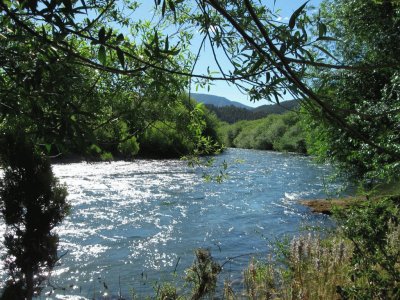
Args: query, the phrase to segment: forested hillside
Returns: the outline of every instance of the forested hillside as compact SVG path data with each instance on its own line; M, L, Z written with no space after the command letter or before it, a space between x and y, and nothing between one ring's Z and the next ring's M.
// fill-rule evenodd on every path
M303 153L307 153L305 138L305 134L300 125L301 117L298 112L287 112L287 113L279 115L272 114L260 119L251 121L240 121L233 124L228 124L222 125L218 130L221 136L223 143L228 147L265 150L285 151Z
M230 105L226 106L218 106L210 104L206 104L206 107L211 111L215 113L219 119L223 121L231 124L241 120L256 120L265 117L270 114L281 114L289 111L298 109L300 104L300 100L289 100L276 104L264 105L254 108L242 108Z

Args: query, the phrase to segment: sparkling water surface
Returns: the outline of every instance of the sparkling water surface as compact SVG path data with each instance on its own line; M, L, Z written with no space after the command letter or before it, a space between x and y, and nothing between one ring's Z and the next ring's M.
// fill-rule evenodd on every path
M68 188L68 199L72 206L71 213L57 229L60 239L59 252L62 257L49 282L55 289L52 294L43 295L41 299L87 299L108 297L117 299L119 294L129 299L133 291L140 296L152 294L157 282L173 278L178 281L184 275L184 271L193 261L195 249L200 247L210 249L214 258L221 264L232 258L224 267L220 281L227 279L238 280L241 271L253 257L266 258L272 242L284 235L294 236L306 225L328 226L331 222L327 217L310 213L308 209L298 204L298 199L321 198L340 189L342 184L327 181L333 170L328 166L315 164L311 158L292 154L236 149L229 149L217 158L216 165L213 169L190 168L183 160L138 160L130 162L55 164L53 168L55 174ZM228 164L228 178L221 183L207 182L202 178L203 172L219 172L218 165L225 160ZM0 222L0 232L4 232L5 226ZM0 278L5 278L6 273L1 269ZM177 277L170 275L176 270Z

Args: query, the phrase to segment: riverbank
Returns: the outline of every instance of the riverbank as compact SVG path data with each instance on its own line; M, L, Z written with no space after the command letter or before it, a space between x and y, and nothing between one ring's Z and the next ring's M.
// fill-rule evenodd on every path
M365 196L358 196L354 197L348 197L333 199L327 199L329 198L324 199L304 200L300 200L299 203L310 208L312 213L319 213L328 215L332 215L333 209L336 208L348 208L351 206L359 204L364 202L369 199Z
M381 199L385 197L395 197L400 195L400 182L393 182L395 183L388 184L378 185L367 194L363 195L349 196L337 198L327 198L307 200L299 200L299 203L310 208L311 212L315 213L319 213L328 215L332 215L334 209L337 208L344 208L344 209L355 206L359 206L368 201L376 201Z

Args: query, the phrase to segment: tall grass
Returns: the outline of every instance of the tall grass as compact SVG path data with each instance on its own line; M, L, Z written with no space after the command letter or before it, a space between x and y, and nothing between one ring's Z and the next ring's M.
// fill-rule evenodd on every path
M342 238L337 237L326 240L314 235L310 235L293 238L290 243L284 246L278 255L276 260L269 259L265 262L258 262L253 260L243 274L245 288L239 297L251 299L338 299L337 287L345 285L350 281L347 275L352 251L352 246ZM231 295L226 299L236 299Z
M322 238L318 235L309 234L305 236L296 237L281 246L274 259L269 258L266 262L252 261L243 273L244 291L234 293L227 282L224 290L226 299L321 299L326 300L335 299L400 299L400 197L394 196L364 203L360 206L353 207L345 211L336 212L338 227L335 233L328 237Z

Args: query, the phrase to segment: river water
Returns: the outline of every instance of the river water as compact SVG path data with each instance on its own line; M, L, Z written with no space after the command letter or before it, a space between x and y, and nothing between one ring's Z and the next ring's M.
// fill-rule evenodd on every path
M297 203L297 199L322 198L339 190L342 184L327 180L333 170L327 165L318 165L308 157L291 154L237 149L229 149L218 157L214 167L210 169L188 167L186 162L178 160L138 160L131 162L55 164L53 170L59 180L67 185L69 194L68 199L72 206L71 213L57 230L60 237L60 265L54 270L50 282L55 290L47 299L71 299L73 294L77 300L106 297L114 298L120 293L128 299L134 290L137 295L152 294L157 282L174 278L179 281L184 275L184 271L193 261L195 249L200 247L210 249L214 258L220 263L226 262L220 279L238 280L242 269L248 264L252 257L265 258L277 238L298 234L307 225L328 226L332 223L327 217L313 214ZM203 173L216 174L222 169L218 166L224 161L228 163L228 177L222 183L206 182L202 177ZM5 278L5 272L0 270L0 278ZM177 275L171 275L175 270Z

